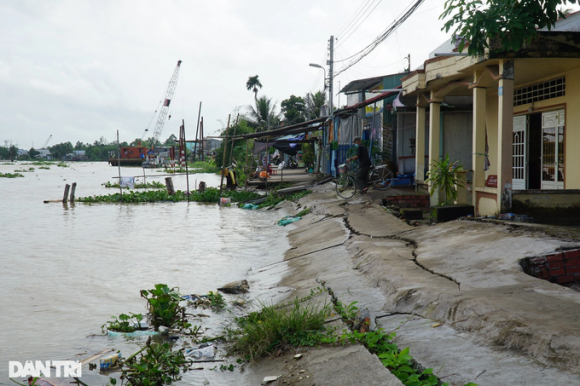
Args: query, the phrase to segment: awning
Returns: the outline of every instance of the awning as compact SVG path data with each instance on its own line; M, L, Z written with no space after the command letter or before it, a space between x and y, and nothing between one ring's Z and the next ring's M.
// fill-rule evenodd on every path
M398 92L388 91L374 97L358 103L354 105L345 107L345 108L335 111L333 115L338 115L350 112L369 105L392 96L401 94ZM398 85L398 86L394 88L403 90L401 85Z
M272 146L277 149L289 155L295 155L297 151L301 149L301 143L310 142L309 140L305 140L305 135L303 134L297 136L289 135L268 141L254 141L254 146L253 153L257 154L263 151L266 151L268 147Z
M321 127L323 123L328 117L322 117L312 120L297 124L284 127L277 129L264 132L255 133L243 135L239 138L247 139L264 137L269 136L280 136L292 134L297 134L304 133L317 130Z

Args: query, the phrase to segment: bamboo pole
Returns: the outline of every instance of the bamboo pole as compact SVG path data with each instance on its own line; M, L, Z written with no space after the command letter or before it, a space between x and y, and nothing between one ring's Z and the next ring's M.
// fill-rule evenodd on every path
M232 114L228 115L228 123L227 123L225 136L224 143L224 149L222 162L221 175L220 190L219 198L221 201L221 196L222 192L223 184L224 171L226 158L225 157L227 153L227 142L228 132L230 121L231 115Z
M235 142L233 140L232 142L230 152L230 165L234 164L233 163L232 156L233 158L233 150L235 146ZM233 139L234 138L236 134L238 121L239 115L238 113L234 127Z
M122 196L123 194L121 184L121 178L120 159L120 151L119 136L119 132L117 129L117 153L118 167L119 183L121 199L121 202L123 198Z
M200 126L201 109L202 105L202 101L200 101L197 124L195 139L196 141L194 145L194 152L193 157L193 161L194 163L196 159L197 147L197 143Z
M187 163L187 146L185 140L186 142L185 128L184 119L182 119L183 136L184 144L185 160L186 178L187 190L188 194L187 196L188 204L190 201L190 193L191 195L189 184L188 161ZM194 152L194 162L195 160L195 150ZM200 103L200 111L201 109L201 101Z
M245 190L247 190L248 184L249 171L248 166L248 141L250 140L246 140L246 155L244 171L245 175Z
M203 117L201 117L200 128L201 147L201 161L204 161L204 138L203 121Z

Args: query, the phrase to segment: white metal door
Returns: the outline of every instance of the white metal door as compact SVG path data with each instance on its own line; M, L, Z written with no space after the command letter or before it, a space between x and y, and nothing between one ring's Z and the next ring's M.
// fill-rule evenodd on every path
M513 190L524 190L527 188L526 179L526 139L527 117L525 116L517 116L513 118L513 148L512 155L512 186Z
M564 189L564 142L565 112L563 109L558 111L547 112L542 114L542 170L541 189Z

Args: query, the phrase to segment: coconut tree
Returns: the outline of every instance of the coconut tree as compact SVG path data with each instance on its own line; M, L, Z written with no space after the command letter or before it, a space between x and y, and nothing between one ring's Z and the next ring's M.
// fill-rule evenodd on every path
M248 111L247 118L251 125L255 127L257 131L267 131L269 127L276 127L280 121L280 115L282 114L276 112L276 103L272 102L272 98L267 98L265 95L255 100L255 106L248 105Z
M254 92L255 96L255 100L257 100L257 96L258 88L262 88L262 84L260 82L258 78L258 75L254 76L250 76L246 84L246 88L250 91L250 90Z

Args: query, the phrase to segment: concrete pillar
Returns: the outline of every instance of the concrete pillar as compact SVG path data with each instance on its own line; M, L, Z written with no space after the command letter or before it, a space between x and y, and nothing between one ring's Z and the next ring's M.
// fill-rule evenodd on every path
M499 69L501 76L498 86L498 156L497 164L498 166L498 190L497 194L498 210L502 213L511 208L512 172L513 112L514 78L514 68L513 61L505 60L501 60Z
M473 90L473 122L472 149L473 153L472 157L473 177L472 202L477 213L477 199L476 188L485 186L485 172L484 170L485 158L486 112L486 98L487 90L483 87L475 87Z
M415 151L415 160L416 184L419 185L424 183L425 155L425 121L426 103L423 97L420 95L417 96L416 115Z
M429 171L431 171L434 160L439 160L440 148L441 145L440 140L440 133L441 129L440 124L440 107L442 100L435 97L436 89L435 91L431 91L429 121ZM444 197L440 197L439 191L435 191L431 198L431 205L436 205L444 200Z

